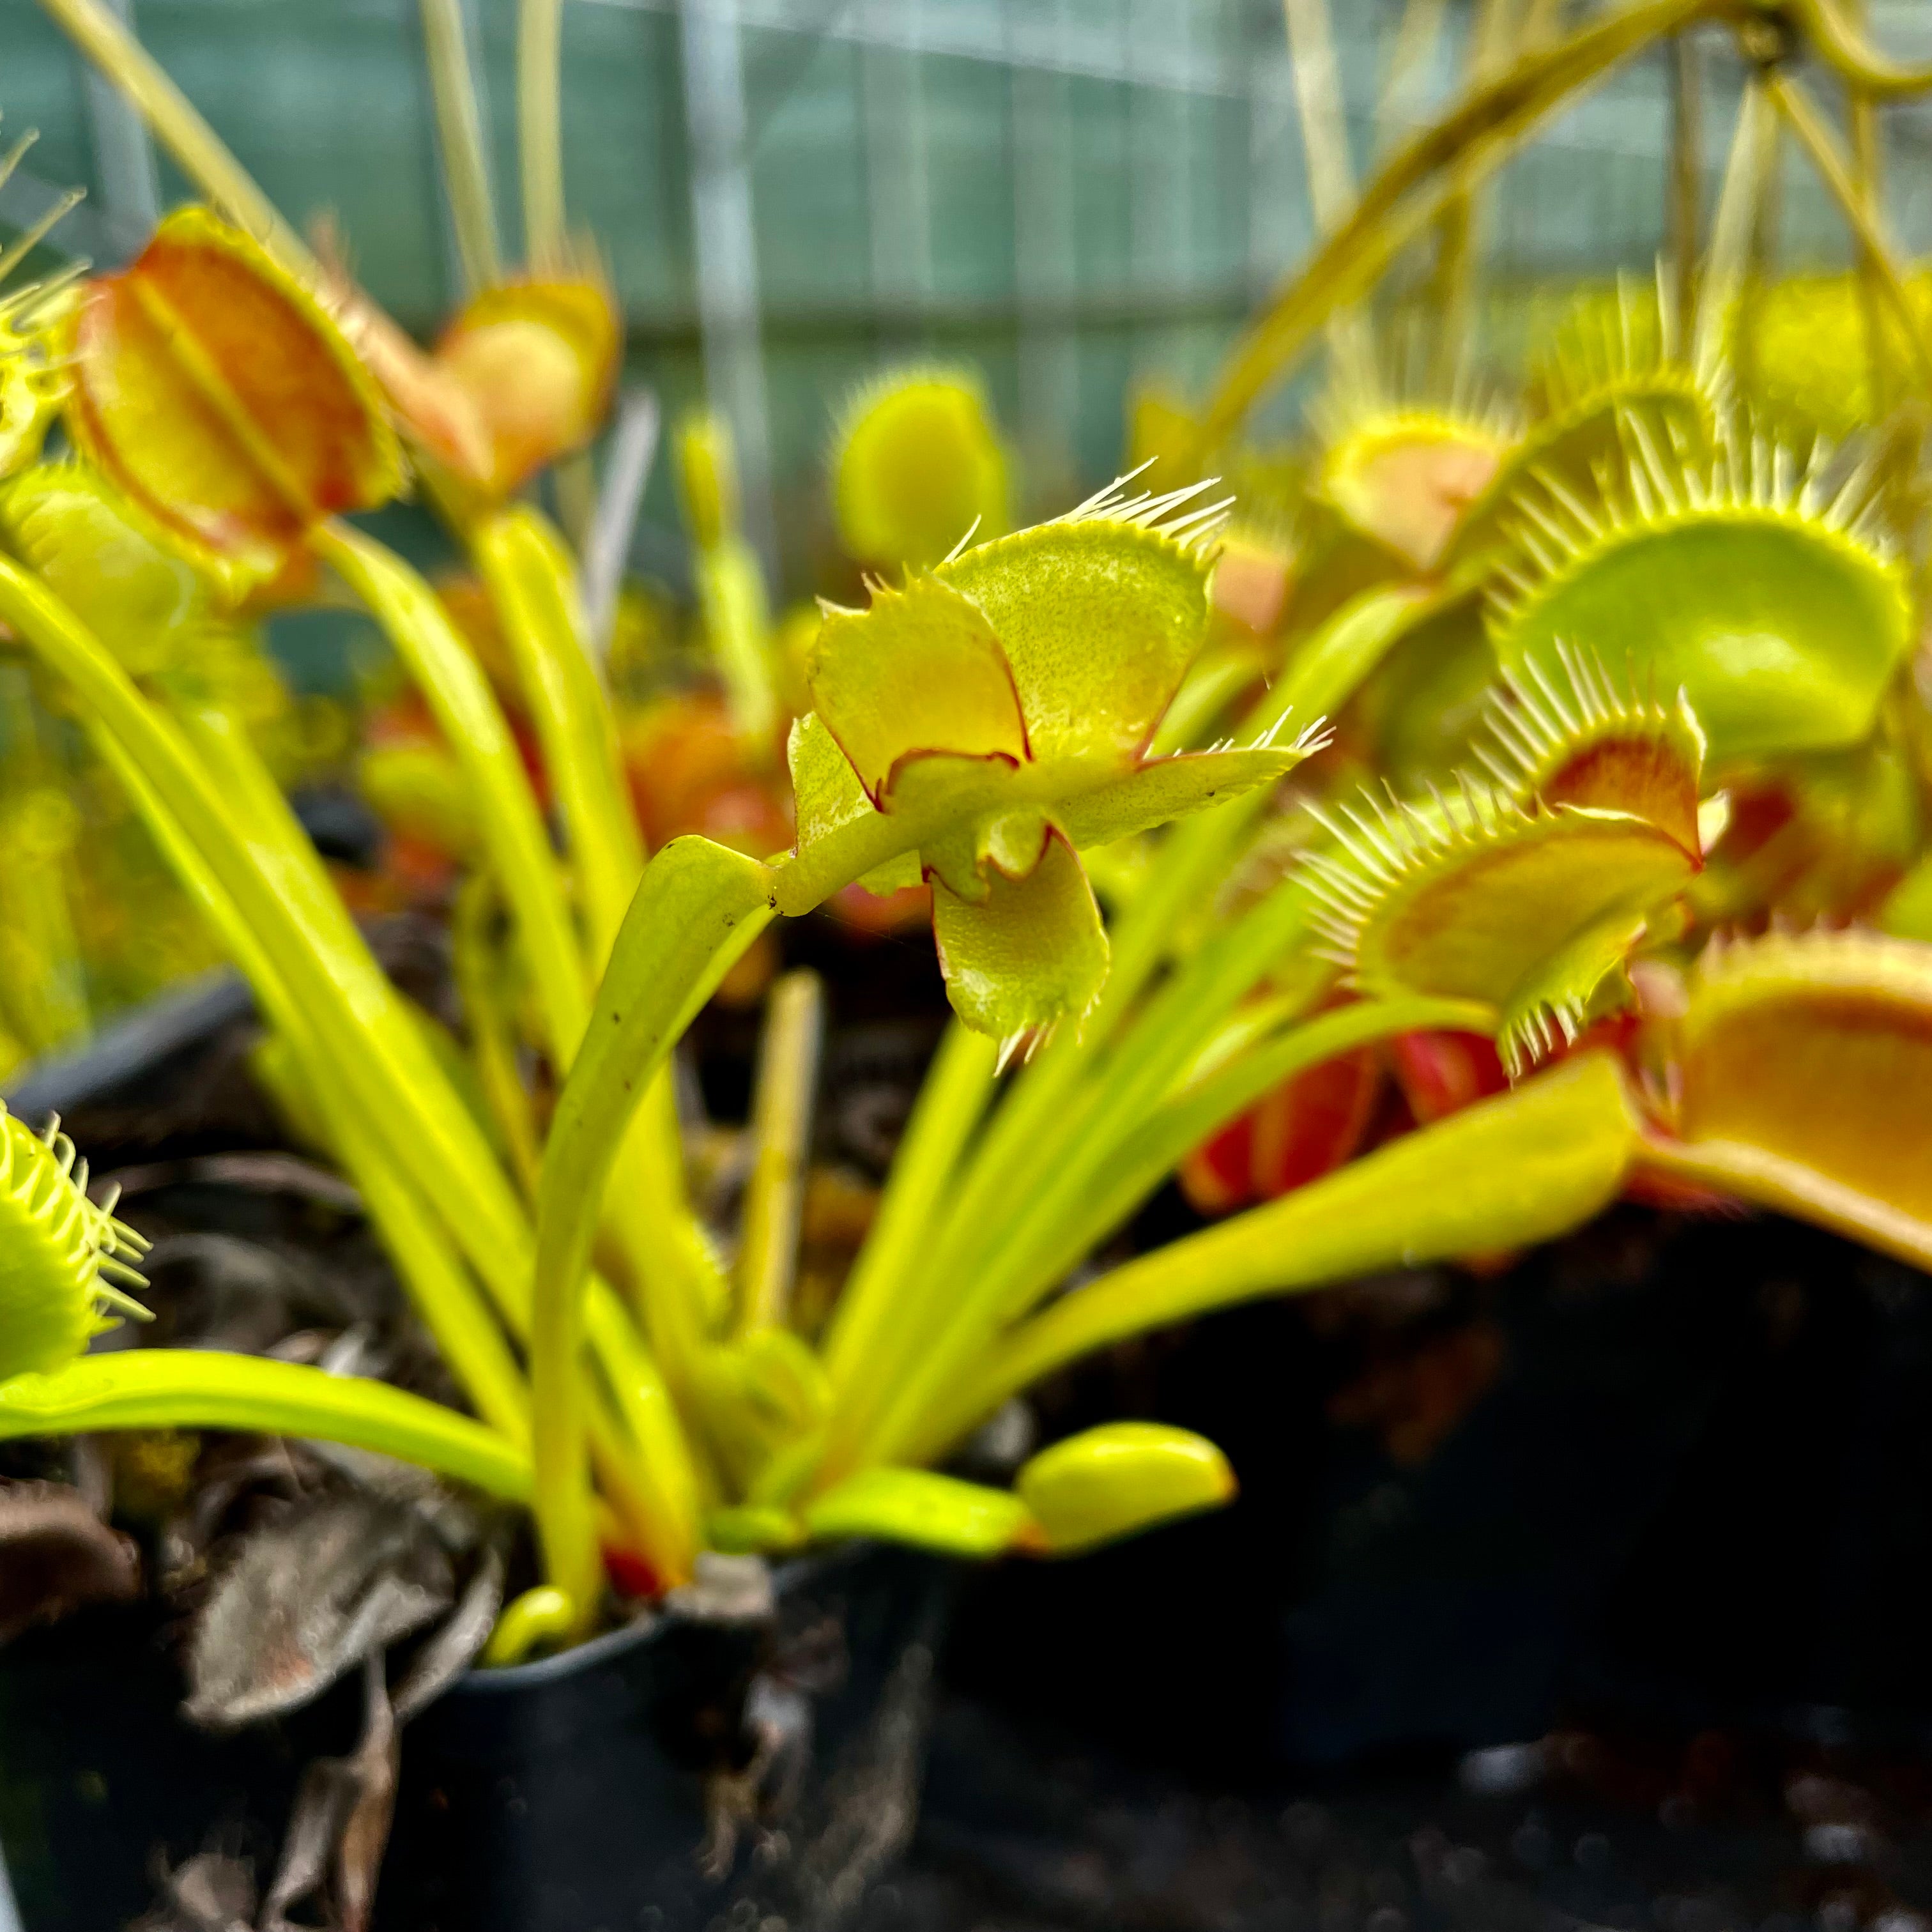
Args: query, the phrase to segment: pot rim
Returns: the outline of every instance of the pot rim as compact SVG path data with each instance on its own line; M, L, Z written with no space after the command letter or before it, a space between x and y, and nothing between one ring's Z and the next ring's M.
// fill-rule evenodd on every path
M630 1653L658 1638L683 1619L676 1612L647 1607L628 1622L566 1650L524 1664L490 1668L472 1666L447 1688L437 1702L458 1695L493 1695L542 1687ZM841 1568L875 1544L872 1538L857 1538L804 1552L772 1567L773 1599L783 1599L807 1578Z

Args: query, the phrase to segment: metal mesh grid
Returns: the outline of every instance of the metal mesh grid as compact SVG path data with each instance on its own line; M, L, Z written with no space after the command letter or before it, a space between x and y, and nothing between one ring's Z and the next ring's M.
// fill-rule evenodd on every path
M564 13L566 178L574 218L599 236L627 314L632 369L676 406L710 380L743 442L752 497L765 472L787 536L815 514L810 480L839 400L881 355L962 358L979 364L1022 452L1032 492L1049 501L1106 472L1121 446L1120 398L1137 377L1198 385L1246 312L1308 250L1312 227L1288 55L1279 0L572 0ZM300 223L332 211L374 294L412 327L430 328L454 292L453 250L436 172L418 21L411 0L134 0L140 34L284 209ZM1661 244L1668 110L1664 60L1637 61L1568 112L1497 177L1483 232L1497 334L1531 286L1648 268ZM126 254L150 218L154 190L142 149L31 0L0 0L8 58L0 100L10 124L39 126L38 185L84 182L91 202L64 234L100 260ZM1349 0L1334 8L1342 101L1358 167L1376 147L1374 105L1402 13L1399 0ZM502 208L514 211L513 0L466 0ZM1932 108L1894 115L1894 224L1908 244L1932 238ZM1842 260L1840 225L1799 158L1787 156L1781 242L1790 260ZM1405 106L1411 123L1452 89L1468 28L1468 6L1452 0L1444 34ZM1921 0L1892 0L1874 8L1877 31L1901 55L1932 50L1932 20ZM1723 34L1709 34L1712 190L1738 74ZM0 202L0 218L27 218L38 189L28 181ZM187 191L164 162L160 200Z

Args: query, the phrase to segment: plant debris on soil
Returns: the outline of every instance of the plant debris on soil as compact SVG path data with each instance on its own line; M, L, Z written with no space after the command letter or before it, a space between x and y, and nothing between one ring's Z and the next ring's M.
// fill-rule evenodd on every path
M1932 1768L1920 1758L1851 1754L1826 1743L1714 1730L1666 1742L1580 1729L1472 1752L1453 1762L1239 1792L1189 1785L954 1695L940 1705L921 1822L904 1865L868 1900L862 1932L1927 1932L1932 1925Z

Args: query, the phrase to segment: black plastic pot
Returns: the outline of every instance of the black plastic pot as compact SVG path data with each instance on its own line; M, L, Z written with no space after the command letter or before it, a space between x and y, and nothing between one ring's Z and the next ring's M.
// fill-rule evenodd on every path
M1853 1738L1920 1750L1932 1736L1932 1664L1916 1611L1931 1588L1932 1279L1832 1235L1771 1217L1688 1220L1626 1208L1484 1281L1439 1273L1440 1305L1414 1324L1414 1346L1480 1324L1494 1337L1495 1372L1424 1453L1396 1456L1372 1426L1336 1421L1340 1396L1364 1375L1359 1343L1310 1299L1237 1309L1104 1359L1039 1395L1052 1436L1130 1412L1204 1430L1226 1448L1243 1486L1234 1507L1066 1565L998 1566L968 1581L948 1673L964 1692L1195 1778L1323 1775L1537 1738L1560 1726L1605 1723ZM1385 1284L1390 1300L1432 1280Z
M376 1910L381 1932L664 1932L703 1926L744 1900L830 1926L899 1850L914 1820L932 1658L948 1594L944 1566L907 1552L857 1546L779 1571L774 1618L724 1622L668 1615L546 1661L464 1678L404 1732L397 1816ZM358 1700L351 1689L286 1722L213 1739L181 1719L179 1674L151 1618L120 1612L80 1617L0 1651L0 1834L26 1932L110 1932L149 1905L155 1870L210 1848L250 1858L266 1879L304 1762L352 1744ZM742 1827L719 1838L721 1818Z
M932 1558L870 1545L779 1570L775 1628L664 1619L642 1632L618 1632L566 1654L506 1672L472 1673L406 1734L401 1796L377 1914L382 1932L617 1932L705 1926L723 1910L752 1900L798 1922L835 1924L899 1850L914 1821L934 1654L947 1599L947 1569ZM742 1818L735 1845L718 1842L719 1823ZM742 1817L762 1796L768 1817Z

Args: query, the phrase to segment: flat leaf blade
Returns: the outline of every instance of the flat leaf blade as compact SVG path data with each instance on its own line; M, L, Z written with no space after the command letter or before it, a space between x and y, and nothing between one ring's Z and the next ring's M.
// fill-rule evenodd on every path
M1309 1288L1390 1267L1405 1267L1548 1240L1588 1220L1615 1197L1636 1150L1638 1136L1617 1064L1609 1053L1594 1050L1383 1148L1294 1192L1145 1256L1077 1289L1010 1335L957 1404L961 1419L976 1419L1035 1378L1096 1347L1259 1295Z
M826 1490L800 1512L806 1529L814 1539L830 1540L859 1537L878 1538L964 1558L988 1558L1003 1554L1021 1544L1034 1526L1028 1505L1014 1494L926 1471L898 1468L873 1468L857 1472Z
M1156 1424L1126 1422L1099 1426L1052 1445L1029 1460L1015 1478L1015 1493L1032 1510L1045 1551L1057 1556L1079 1553L1178 1518L1221 1506L1233 1498L1238 1486L1226 1456L1213 1442L1190 1431Z

